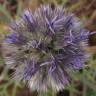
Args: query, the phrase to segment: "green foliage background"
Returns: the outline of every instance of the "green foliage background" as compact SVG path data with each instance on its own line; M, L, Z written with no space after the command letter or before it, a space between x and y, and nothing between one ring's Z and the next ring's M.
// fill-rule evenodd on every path
M69 73L72 78L71 84L67 87L65 88L70 91L70 96L96 96L96 53L94 53L93 55L92 53L92 58L84 65L84 69L79 72L75 72L73 71L69 72ZM23 96L23 95L17 95L17 94L19 90L17 89L26 89L25 88L24 84L20 83L18 83L9 78L8 74L9 70L4 69L1 73L1 69L6 65L4 65L4 61L1 53L3 52L0 50L1 51L0 54L0 68L1 66L0 71L0 96ZM0 44L2 44L2 40L4 39L5 34L9 33L8 32L7 27L10 23L12 20L13 22L13 17L11 15L8 10L7 10L5 5L0 4ZM78 1L75 3L70 4L72 5L67 6L66 10L70 12L74 12L75 9L79 7L78 6L84 1L82 0L77 0ZM18 18L22 12L23 8L23 2L24 4L23 0L16 0L18 1L18 5L16 15L15 13L15 18L18 19ZM59 4L68 5L68 2L70 1L71 3L71 1L72 0L56 0L51 1L57 6ZM51 87L48 92L40 94L42 96L51 96L55 95L51 89ZM24 95L25 96L35 96L37 95L33 93L35 92L29 92L29 88L25 90L28 90L27 95ZM88 17L84 16L83 16L79 19L81 19L83 23L86 19L87 18L88 20ZM79 84L83 86L81 92L76 86ZM42 0L43 3L48 3L48 0ZM12 92L8 92L9 88L11 91ZM30 1L32 2L31 0L27 1L30 3ZM6 2L8 0L5 0L5 4ZM73 3L73 1L77 1L75 0L72 1ZM75 82L79 81L78 82L78 83ZM25 92L23 91L22 91L23 93ZM19 93L21 94L20 91ZM9 93L11 94L8 94Z

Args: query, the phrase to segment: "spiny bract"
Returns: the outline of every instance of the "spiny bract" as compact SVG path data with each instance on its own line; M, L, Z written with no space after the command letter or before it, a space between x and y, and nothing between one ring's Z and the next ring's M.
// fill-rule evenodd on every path
M73 14L65 12L63 7L62 6L58 6L53 9L48 5L43 5L36 9L36 10L33 15L29 10L25 10L21 17L18 21L13 22L10 27L11 29L11 33L7 36L5 41L4 42L4 49L7 50L5 58L6 63L8 68L11 68L15 70L14 75L13 73L13 78L18 81L23 80L28 83L29 87L30 87L34 90L43 91L41 90L46 90L51 86L54 90L59 90L63 88L68 84L70 79L67 70L77 70L82 69L84 63L88 57L86 53L85 48L87 44L88 41L89 31L84 28L80 22L78 18L76 18Z

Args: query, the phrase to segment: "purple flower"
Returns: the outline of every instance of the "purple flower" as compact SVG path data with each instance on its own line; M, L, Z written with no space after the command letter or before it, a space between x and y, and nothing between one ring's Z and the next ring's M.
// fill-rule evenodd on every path
M6 41L6 42L11 43L16 42L18 40L17 37L16 33L11 33L13 34L9 34L6 38L7 38Z
M6 38L7 47L4 48L8 49L6 48L12 49L12 50L8 52L12 55L6 55L5 59L7 66L11 66L8 68L12 68L16 70L13 76L15 80L22 80L22 79L27 82L30 87L34 90L36 90L40 91L45 90L50 86L56 90L59 90L63 88L68 84L70 80L70 76L68 74L67 70L77 70L82 69L84 63L88 58L88 56L85 50L86 47L88 42L89 31L85 29L82 26L79 20L73 14L65 12L62 6L59 6L54 9L53 9L49 6L44 6L44 5L37 9L33 15L30 11L26 10L25 10L20 20L15 22L11 25L11 29L12 33L8 36ZM9 47L7 46L11 46L11 48Z

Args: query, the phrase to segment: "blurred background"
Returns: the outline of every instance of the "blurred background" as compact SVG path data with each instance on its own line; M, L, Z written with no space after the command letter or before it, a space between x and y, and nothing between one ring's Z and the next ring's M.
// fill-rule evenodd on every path
M9 74L13 73L12 72L12 70L6 70L5 68L5 64L2 55L1 46L4 39L5 35L9 33L8 25L9 25L12 20L17 19L21 14L23 10L29 8L34 12L35 9L42 4L49 4L53 7L58 5L62 5L65 6L66 10L66 11L74 13L81 21L85 28L89 29L91 31L89 32L96 31L96 0L0 0L0 96L38 96L38 93L36 92L30 92L29 90L24 84L11 80ZM87 49L87 50L91 55L92 53L92 58L86 62L83 69L78 72L73 73L71 72L72 81L70 85L63 90L60 91L55 94L57 96L96 96L96 35L93 35L89 37L89 46ZM52 96L52 92L50 89L47 94L46 92L46 96Z

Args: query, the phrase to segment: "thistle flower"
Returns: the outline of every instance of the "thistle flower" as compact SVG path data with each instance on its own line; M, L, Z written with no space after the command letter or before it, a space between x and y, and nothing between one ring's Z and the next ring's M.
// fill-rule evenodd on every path
M11 33L7 36L5 41L4 44L4 49L7 50L5 58L6 63L8 68L11 68L15 70L14 75L13 73L13 78L18 81L23 80L28 83L29 87L30 87L34 90L43 91L41 90L46 90L51 86L54 90L59 90L63 88L69 83L70 79L67 70L77 70L82 69L84 62L88 59L88 55L86 53L85 48L87 45L88 41L88 37L90 34L88 30L84 29L78 18L76 18L73 14L65 12L63 7L59 6L53 9L48 5L42 5L32 14L29 10L25 10L20 19L20 20L13 22L11 26L10 25L11 31Z

